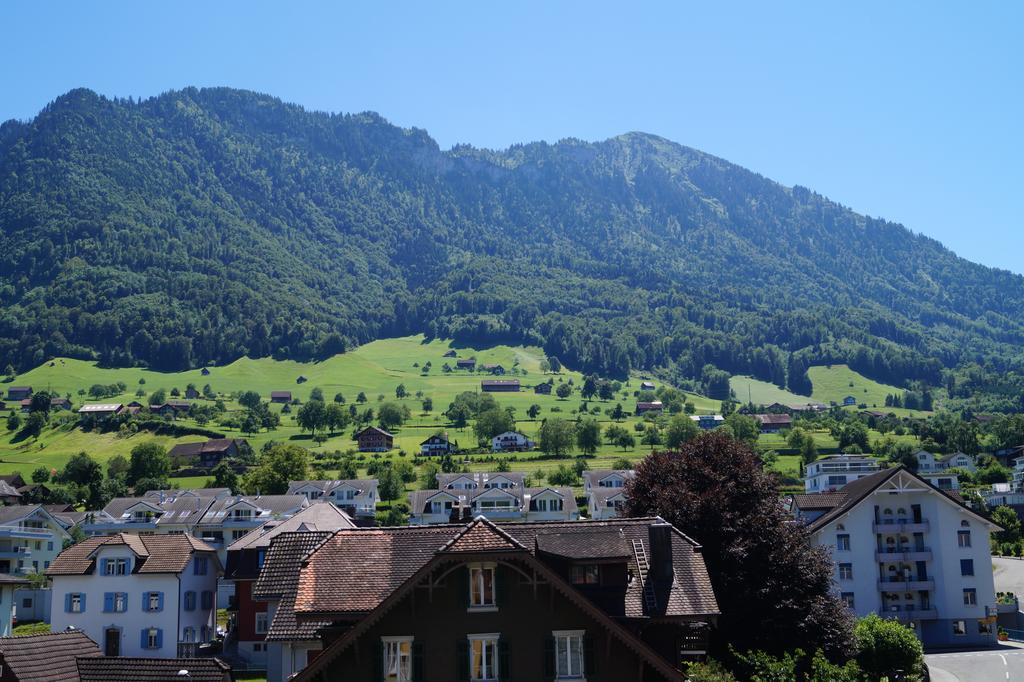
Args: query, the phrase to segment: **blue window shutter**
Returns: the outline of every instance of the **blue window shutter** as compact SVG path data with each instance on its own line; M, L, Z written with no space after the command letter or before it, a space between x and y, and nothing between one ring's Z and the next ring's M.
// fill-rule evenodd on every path
M101 575L105 575L107 570L107 566L109 559L101 559L100 564L100 573Z
M156 645L157 649L162 648L162 629L157 629L156 636Z
M148 630L144 628L141 630L140 645L141 649L146 649L148 646Z
M81 611L82 613L86 612L86 596L85 592L80 594L81 607Z
M103 612L112 612L114 609L114 593L104 593L104 603Z
M164 600L164 595L162 592L158 592L158 611L162 611L163 610Z
M141 607L144 612L148 610L149 592L142 592L142 602Z
M128 607L128 593L122 593L123 598L124 610L125 611L127 611Z
M71 611L71 597L72 597L71 593L66 593L65 598L65 605L64 609L66 613Z

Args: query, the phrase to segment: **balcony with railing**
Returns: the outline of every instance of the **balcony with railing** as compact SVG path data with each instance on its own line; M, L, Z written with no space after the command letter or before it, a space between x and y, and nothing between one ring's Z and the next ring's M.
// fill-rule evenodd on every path
M923 546L915 546L896 545L881 547L876 550L876 560L882 562L895 562L904 561L908 562L925 561L930 561L933 557L931 549Z
M905 605L894 605L886 607L880 614L883 618L895 619L902 623L907 623L915 621L934 620L938 618L938 612L936 608L929 606L920 606L913 604Z
M32 553L28 547L7 546L9 547L0 546L0 559L22 559L31 557Z
M873 524L873 532L885 534L904 533L923 533L929 531L929 523L927 519L922 519L916 520L908 518L884 518L876 520Z
M36 528L17 525L0 525L0 539L7 538L42 540L47 540L52 539L53 535L49 529L43 528Z
M931 591L935 589L935 580L925 577L903 576L892 576L879 579L877 585L880 592L900 592Z

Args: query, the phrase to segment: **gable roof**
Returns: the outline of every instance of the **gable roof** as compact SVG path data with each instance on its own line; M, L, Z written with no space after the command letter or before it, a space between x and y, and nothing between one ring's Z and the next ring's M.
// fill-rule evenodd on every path
M69 536L60 520L41 505L36 504L34 505L10 505L0 506L0 525L9 525L21 520L37 514L46 517L64 538Z
M269 547L274 538L284 533L297 532L311 532L320 531L331 532L344 528L353 528L357 526L342 509L329 502L317 501L286 520L278 522L270 521L248 533L229 545L228 551Z
M959 507L986 524L990 524L997 529L1001 529L998 525L966 506L959 495L953 496L939 489L926 479L900 465L890 468L881 470L860 478L844 486L841 491L845 496L841 503L808 524L807 528L811 533L815 532L849 512L873 493L898 475L909 476L926 489L939 495L950 503Z
M464 530L442 546L438 551L450 553L465 552L524 551L526 548L513 538L496 527L483 516L477 516Z
M78 679L82 682L179 682L183 680L190 682L231 682L231 667L216 658L164 659L97 656L77 659Z
M355 438L358 439L364 435L368 434L376 433L391 438L395 437L392 434L378 427L372 425L365 428L356 434Z
M118 533L113 535L91 537L62 551L45 571L46 575L82 575L91 574L95 571L96 555L100 549L109 546L127 546L138 557L132 573L179 573L184 570L195 552L211 553L216 562L216 550L204 542L186 534L159 534L142 536L129 533Z
M96 643L79 630L72 631L0 638L0 652L5 664L20 682L80 682L76 659L80 657L95 657L100 655L100 650Z
M224 438L212 439L204 441L178 444L172 447L168 454L170 458L183 457L193 457L208 453L221 453L225 452L233 445L243 443L242 439Z

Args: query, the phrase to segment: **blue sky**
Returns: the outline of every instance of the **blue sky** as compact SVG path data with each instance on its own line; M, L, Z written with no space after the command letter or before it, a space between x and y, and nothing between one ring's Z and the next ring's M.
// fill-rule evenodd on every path
M576 137L595 141L631 130L651 132L722 157L788 185L802 184L862 213L884 217L938 239L971 260L1024 273L1024 135L1020 132L1024 114L1024 3L880 2L732 3L468 2L464 3L188 2L32 2L1 4L0 119L29 118L60 93L82 85L111 96L149 96L190 85L224 85L263 91L311 108L333 111L377 111L398 125L423 127L445 148L461 142L497 149L518 142Z

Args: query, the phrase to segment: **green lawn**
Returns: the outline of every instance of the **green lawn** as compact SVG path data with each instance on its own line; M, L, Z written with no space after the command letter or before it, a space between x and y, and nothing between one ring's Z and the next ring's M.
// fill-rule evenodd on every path
M806 396L801 396L778 387L770 383L762 381L746 376L735 376L730 379L730 386L737 400L743 403L751 402L756 405L769 405L777 402L783 404L805 404L811 399Z
M33 622L14 626L11 633L15 636L40 634L49 633L51 630L51 625L43 622Z
M931 413L909 410L885 408L885 398L887 394L902 394L904 389L879 383L865 377L844 365L832 365L830 366L816 366L808 369L808 374L813 386L812 399L827 404L834 402L841 405L846 396L854 396L859 404L866 404L868 409L876 409L890 411L903 415L914 416L925 416Z

